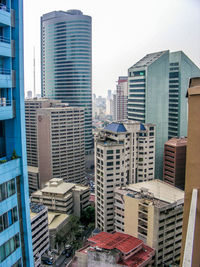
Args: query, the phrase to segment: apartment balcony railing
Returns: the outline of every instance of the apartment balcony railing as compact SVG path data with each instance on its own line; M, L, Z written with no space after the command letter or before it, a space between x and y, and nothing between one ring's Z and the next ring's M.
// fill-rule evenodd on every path
M7 100L4 98L0 98L0 120L4 120L11 119L15 117L15 101L13 100Z
M10 12L10 8L9 8L5 5L4 4L0 4L0 10L7 11L5 12Z

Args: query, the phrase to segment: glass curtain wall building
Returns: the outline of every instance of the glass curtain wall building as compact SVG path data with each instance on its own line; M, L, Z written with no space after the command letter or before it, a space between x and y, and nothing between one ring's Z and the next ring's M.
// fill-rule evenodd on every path
M91 17L84 15L80 10L70 10L66 12L62 11L56 11L45 14L41 17L41 74L42 96L51 99L61 100L72 106L85 107L85 148L87 153L93 146L92 137L92 96L91 73Z
M156 142L155 165L155 178L161 179L163 175L163 157L164 145L168 138L168 114L169 92L169 51L164 51L160 52L154 53L147 55L138 62L131 67L128 71L128 88L129 92L128 99L128 119L145 123L151 123L156 124Z
M6 267L33 266L32 244L30 218L28 186L26 152L25 127L24 109L23 58L23 0L1 0L0 3L0 267Z

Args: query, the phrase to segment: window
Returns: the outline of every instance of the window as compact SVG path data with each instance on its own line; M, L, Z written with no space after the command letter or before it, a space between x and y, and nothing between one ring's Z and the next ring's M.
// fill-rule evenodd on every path
M107 166L113 166L113 162L107 162Z
M15 186L15 179L13 179L9 181L0 185L0 202L13 195L13 193L14 195L16 191Z
M2 262L11 254L20 246L19 235L20 234L16 234L15 236L10 239L2 245L0 247L0 262Z
M113 154L113 150L107 150L107 154Z
M113 156L107 156L107 160L113 159Z
M18 220L17 209L17 207L15 207L12 209L0 216L0 232L4 231L6 229Z

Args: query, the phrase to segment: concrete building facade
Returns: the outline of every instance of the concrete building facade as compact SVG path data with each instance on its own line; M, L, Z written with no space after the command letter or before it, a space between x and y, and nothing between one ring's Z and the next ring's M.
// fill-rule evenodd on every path
M30 211L31 221L32 241L33 247L34 265L35 267L39 267L41 264L41 256L46 252L49 250L49 239L48 218L48 208L43 205L34 203L30 203L30 207L31 213Z
M29 172L29 187L31 192L36 189L42 188L47 181L53 177L62 178L69 182L81 183L85 178L85 161L84 128L84 109L77 107L70 107L66 104L62 104L61 101L44 99L33 99L29 100L26 100L26 126L27 144ZM36 171L36 166L38 169L38 174Z
M172 263L178 263L180 259L182 232L183 215L184 193L183 191L159 180L153 180L155 181L144 182L135 184L131 184L125 187L115 189L115 230L132 235L144 241L144 243L156 250L156 256L155 258L156 266L161 266L164 264L168 265Z
M61 100L71 106L80 107L84 108L85 114L85 149L87 153L93 148L92 131L92 53L91 55L92 47L91 32L92 20L90 16L85 15L79 10L70 10L66 11L55 11L45 14L41 18L41 74L42 96L51 99Z
M120 123L111 123L104 129L100 130L95 139L95 176L96 200L95 198L96 206L96 227L104 231L111 232L114 228L114 211L113 207L114 199L114 190L116 186L122 186L130 183L134 183L142 181L154 180L155 145L155 125L151 124L142 124L137 122L135 123L131 121L125 121Z
M73 214L80 217L82 210L89 206L90 191L88 187L71 183L65 183L62 179L56 178L50 179L50 181L46 183L44 188L35 192L31 196L31 201L35 203L41 203L46 206L47 206L49 211L61 213Z
M0 2L0 93L0 267L17 266L22 266L33 267L33 258L31 232L28 186L26 152L25 122L24 115L24 81L23 42L23 0L6 0Z
M184 190L185 184L185 176L186 158L187 138L173 138L171 139L165 143L164 150L163 172L163 179L164 181L181 189Z

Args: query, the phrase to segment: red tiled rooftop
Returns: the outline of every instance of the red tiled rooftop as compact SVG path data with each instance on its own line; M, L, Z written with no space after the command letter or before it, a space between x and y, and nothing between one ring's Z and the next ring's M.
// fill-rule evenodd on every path
M132 236L126 234L115 232L117 233L112 234L104 232L102 232L88 239L88 241L94 243L93 247L94 246L110 250L115 248L122 252L122 253L126 254L130 252L143 244L144 243L140 240Z

